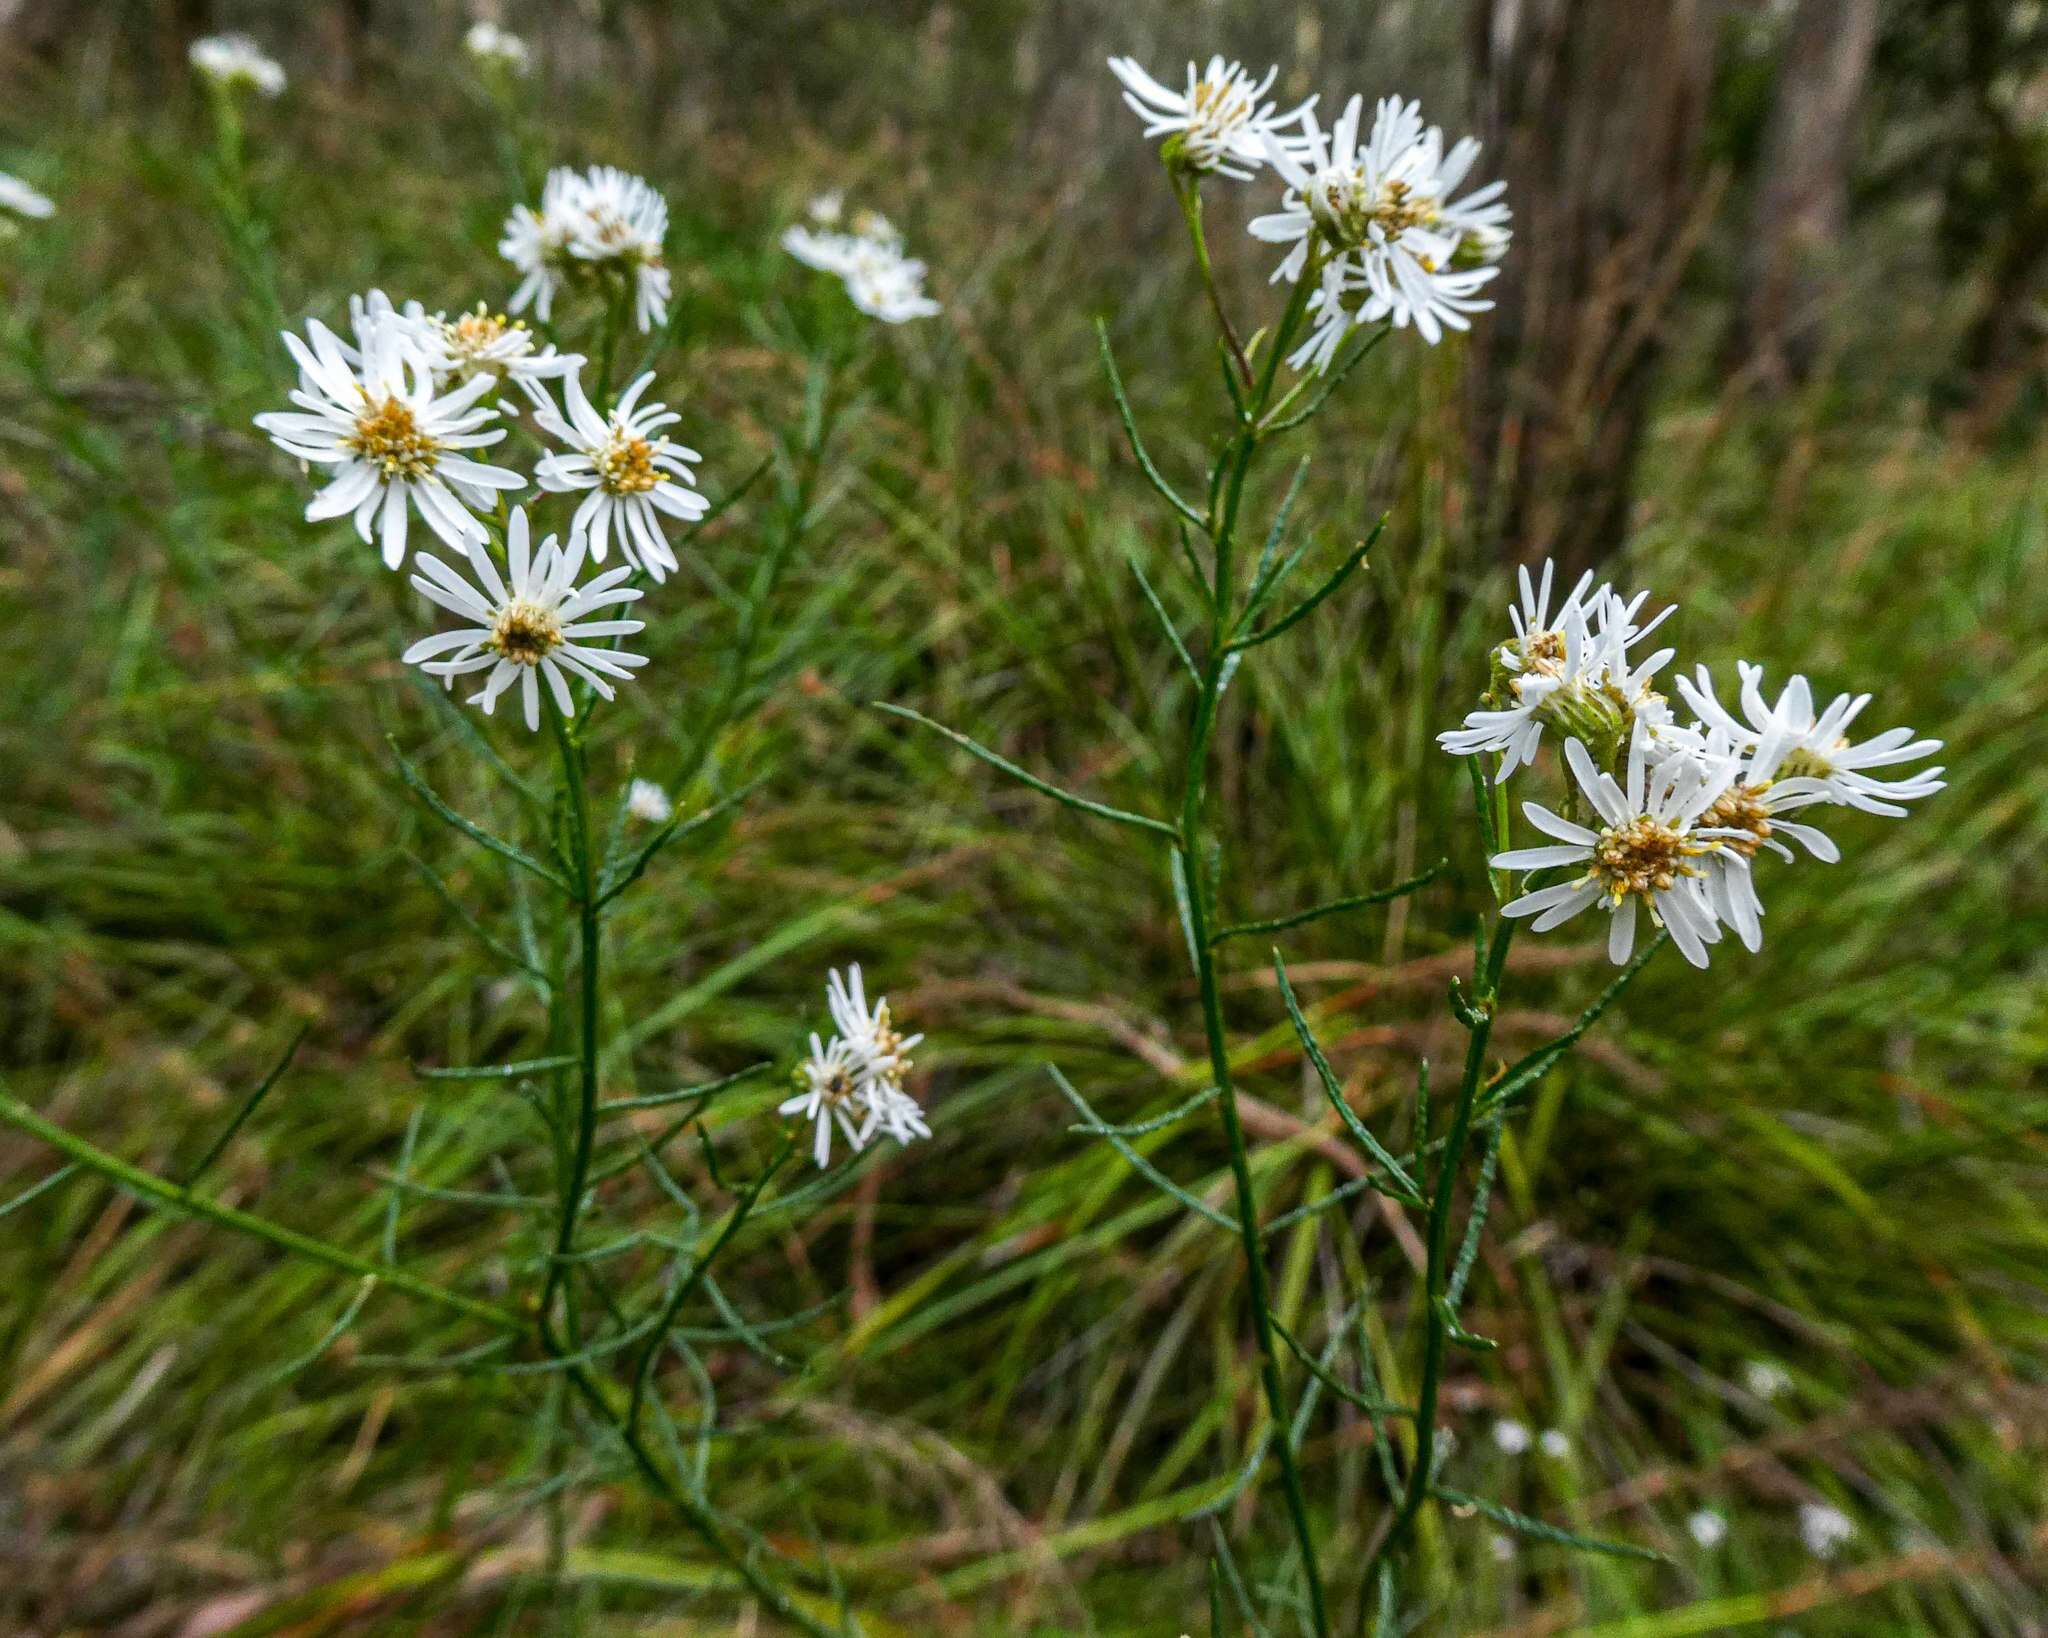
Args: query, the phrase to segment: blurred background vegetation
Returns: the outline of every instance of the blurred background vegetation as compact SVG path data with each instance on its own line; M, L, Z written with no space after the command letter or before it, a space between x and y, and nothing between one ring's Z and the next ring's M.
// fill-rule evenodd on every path
M302 1023L311 1030L289 1077L216 1174L227 1198L373 1246L393 1166L443 1191L499 1187L490 1159L524 1140L508 1098L418 1081L412 1065L535 1056L538 1015L412 867L429 860L497 925L509 889L403 799L385 733L488 811L453 720L395 661L415 611L345 529L305 527L299 478L248 425L286 389L285 357L213 224L205 113L183 56L197 32L245 26L286 62L292 89L250 116L250 155L284 316L332 321L369 284L450 309L509 292L496 226L548 163L615 161L670 198L682 352L662 383L718 494L758 463L802 401L800 349L852 321L774 243L813 190L836 185L904 223L948 314L875 341L831 463L832 512L780 596L749 717L721 738L707 789L767 782L695 858L669 861L615 930L617 1089L660 1088L788 1051L830 963L856 958L923 1030L933 1142L875 1157L817 1218L764 1225L724 1290L792 1362L710 1353L720 1412L748 1438L715 1475L720 1498L799 1558L828 1551L873 1631L1173 1633L1203 1624L1210 1526L1179 1520L1191 1493L1242 1461L1258 1412L1229 1237L1183 1221L1072 1122L1041 1066L1056 1061L1110 1119L1154 1113L1203 1084L1169 892L1107 838L862 707L899 699L1125 806L1159 800L1154 743L1183 703L1125 560L1170 577L1174 551L1121 449L1088 328L1105 316L1161 460L1185 471L1218 413L1204 320L1171 202L1102 62L1128 50L1158 70L1213 49L1282 68L1288 94L1407 91L1509 178L1518 231L1500 302L1466 346L1383 348L1318 428L1307 499L1329 559L1391 507L1369 577L1245 671L1221 739L1229 842L1254 915L1393 879L1446 854L1456 868L1419 900L1293 934L1288 960L1358 1108L1396 1128L1416 1058L1451 1046L1439 999L1482 888L1461 780L1430 744L1478 688L1509 562L1555 553L1674 599L1683 660L1754 658L1949 740L1950 789L1904 822L1844 818L1844 863L1771 872L1765 952L1725 951L1706 980L1662 959L1509 1138L1475 1306L1499 1354L1461 1359L1449 1392L1461 1486L1670 1552L1666 1567L1572 1558L1445 1514L1421 1549L1442 1633L2043 1634L2048 1606L2048 1133L2048 527L2040 482L2048 261L2048 9L2002 0L1474 0L1460 4L613 0L497 12L536 47L524 125L506 131L462 61L456 5L0 0L0 163L56 197L60 214L0 250L0 1065L19 1096L146 1165L186 1167ZM0 1625L32 1634L701 1632L752 1619L633 1494L531 1488L532 1393L420 1366L466 1340L386 1296L311 1365L349 1290L76 1178L0 1221ZM690 738L768 503L746 499L704 536L646 641L657 663L606 722L599 762L653 773ZM1348 1176L1255 953L1232 980L1271 1209L1314 1201ZM1284 1311L1327 1318L1369 1269L1390 1312L1409 1299L1411 1228L1370 1204L1275 1237ZM1527 939L1502 1032L1513 1047L1551 1035L1604 981L1597 950ZM513 1229L456 1195L407 1203L404 1254L450 1279L489 1282ZM1366 1431L1340 1409L1306 1451L1334 1563L1371 1528ZM1149 1151L1190 1189L1225 1187L1221 1147L1193 1120ZM1225 286L1246 312L1269 302L1264 249L1213 227ZM1801 1548L1796 1509L1823 1500L1858 1526L1831 1565ZM1568 1435L1563 1457L1503 1456L1486 1432L1503 1415ZM47 1151L3 1138L7 1196L51 1172ZM1274 1545L1275 1517L1242 1509L1220 1521L1248 1557ZM651 1220L671 1207L620 1177L606 1209ZM1684 1527L1700 1507L1727 1515L1727 1544L1703 1550ZM1215 195L1212 223L1260 208L1256 185ZM570 1551L549 1574L539 1519L553 1507Z

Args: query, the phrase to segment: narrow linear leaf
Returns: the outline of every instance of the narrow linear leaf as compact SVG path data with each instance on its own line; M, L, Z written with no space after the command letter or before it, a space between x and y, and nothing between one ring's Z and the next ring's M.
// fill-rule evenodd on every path
M0 1218L4 1218L60 1185L79 1170L79 1163L73 1162L61 1166L55 1171L31 1185L0 1206Z
M1417 891L1435 880L1447 870L1450 861L1444 858L1411 878L1386 888L1329 902L1289 915L1266 920L1233 924L1220 929L1211 936L1212 948L1233 937L1282 931L1355 909L1387 902Z
M395 738L387 736L403 781L437 817L488 850L497 854L553 886L567 897L575 897L570 882L560 873L463 816L450 806L436 793L410 761L398 751Z
M1134 558L1129 560L1130 566L1148 603L1189 677L1199 685L1200 674L1171 617L1146 576L1141 565Z
M641 848L623 872L613 872L600 888L596 904L600 909L618 897L640 879L659 852L670 843L689 836L743 803L763 782L755 779L686 820L668 822Z
M1505 1106L1526 1094L1545 1073L1561 1060L1638 975L1668 939L1668 933L1661 930L1605 988L1567 1031L1510 1065L1485 1092L1474 1113L1480 1118Z
M1057 1066L1046 1065L1048 1072L1061 1092L1091 1126L1097 1129L1126 1161L1148 1181L1197 1215L1218 1227L1234 1231L1237 1227L1235 1220L1211 1207L1170 1180L1118 1132L1108 1126L1073 1087Z
M1140 468L1149 483L1181 516L1198 527L1207 528L1207 520L1170 485L1154 464L1145 448L1111 349L1106 323L1098 317L1096 324L1100 353L1129 445Z
M1351 1135L1394 1181L1398 1188L1381 1190L1416 1208L1423 1205L1414 1179L1370 1131L1350 1107L1313 1034L1288 979L1282 958L1276 949L1274 956L1276 978L1287 1010L1298 1037L1317 1074L1326 1097Z
M772 1067L771 1062L763 1061L710 1082L669 1092L603 1101L599 1106L599 1118L629 1110L660 1107L694 1099L708 1100L720 1092L756 1076Z
M1074 1124L1067 1129L1074 1133L1104 1136L1140 1136L1164 1129L1214 1100L1220 1091L1212 1085L1165 1113L1141 1122L1115 1125L1096 1122Z
M1039 792L1077 811L1177 840L1178 831L1164 822L1083 798L1050 784L968 737L909 708L885 702L873 702L876 709L934 730L983 761Z
M1487 1499L1456 1490L1432 1486L1431 1495L1451 1506L1469 1508L1512 1532L1538 1540L1596 1554L1655 1562L1668 1562L1667 1555L1650 1548L1605 1538L1587 1536L1550 1524Z
M1476 1258L1490 1207L1503 1134L1503 1124L1497 1120L1491 1126L1479 1173L1474 1186L1473 1201L1463 1241L1445 1292L1445 1303L1454 1313L1460 1303Z
M1234 638L1230 646L1233 651L1247 649L1277 637L1304 619L1341 587L1361 565L1384 529L1387 519L1384 513L1366 538L1358 542L1335 571L1318 588L1269 626Z
M408 850L403 856L426 880L436 894L464 927L490 952L508 965L523 971L534 978L544 978L545 974L539 966L487 931L459 900L443 877L422 859Z
M1369 1397L1343 1384L1273 1315L1268 1315L1269 1324L1312 1375L1327 1389L1345 1401L1376 1416L1397 1416L1412 1419L1415 1414L1413 1408Z
M1372 334L1336 367L1327 373L1321 387L1302 409L1262 429L1262 436L1271 436L1298 427L1318 414L1345 380L1392 330L1388 324Z
M220 1156L238 1132L283 1076L311 1028L311 1020L302 1022L278 1060L238 1108L234 1115L184 1179L184 1187L191 1188Z
M1240 623L1248 622L1255 616L1273 590L1281 584L1307 548L1306 542L1292 554L1278 572L1274 572L1272 566L1293 509L1305 482L1311 458L1303 456L1298 463L1264 542Z

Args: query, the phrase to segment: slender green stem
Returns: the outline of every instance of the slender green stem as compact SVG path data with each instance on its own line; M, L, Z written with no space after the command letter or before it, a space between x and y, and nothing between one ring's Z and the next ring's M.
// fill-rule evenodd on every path
M589 810L582 750L551 695L545 705L560 757L567 802L574 898L579 924L579 993L580 1017L576 1052L578 1067L576 1125L567 1176L563 1183L554 1253L541 1302L541 1313L548 1314L564 1278L582 1205L597 1127L600 957L599 920Z
M1199 174L1175 169L1174 186L1188 229L1198 269L1215 318L1241 380L1249 386L1253 379L1253 371L1247 355L1225 308L1215 279L1203 225Z
M1368 1586L1378 1566L1403 1542L1428 1498L1436 1457L1435 1421L1445 1353L1453 1322L1447 1298L1451 1259L1451 1221L1457 1178L1471 1134L1474 1108L1484 1079L1487 1051L1508 950L1516 923L1497 917L1487 949L1479 985L1470 1010L1468 1044L1459 1090L1432 1184L1427 1231L1423 1313L1424 1335L1415 1420L1415 1450L1403 1498L1390 1524L1381 1532L1365 1566L1364 1578Z

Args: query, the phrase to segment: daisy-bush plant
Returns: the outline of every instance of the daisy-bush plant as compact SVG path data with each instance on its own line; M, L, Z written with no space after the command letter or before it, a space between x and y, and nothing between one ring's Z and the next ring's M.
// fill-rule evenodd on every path
M1174 86L1127 57L1109 64L1179 200L1222 359L1224 430L1194 482L1176 483L1146 447L1102 326L1102 363L1137 466L1161 502L1185 572L1162 593L1136 571L1186 683L1184 733L1158 757L1178 774L1157 811L1126 810L1081 796L904 707L883 705L1163 857L1207 1041L1208 1089L1133 1127L1109 1126L1056 1068L1052 1079L1086 1124L1193 1215L1238 1238L1244 1303L1265 1411L1252 1446L1196 1512L1220 1513L1276 1481L1293 1549L1267 1572L1230 1581L1270 1589L1269 1630L1401 1632L1429 1619L1404 1570L1424 1510L1438 1503L1490 1530L1613 1555L1656 1556L1631 1543L1590 1538L1449 1486L1445 1468L1454 1440L1439 1424L1447 1351L1491 1347L1462 1323L1461 1306L1486 1219L1503 1123L1666 941L1699 967L1728 934L1756 949L1768 887L1757 878L1761 855L1828 861L1837 849L1814 818L1828 804L1891 813L1939 788L1938 772L1889 775L1937 748L1900 728L1855 744L1846 732L1866 700L1845 697L1819 711L1803 677L1768 699L1755 668L1740 669L1739 709L1721 705L1706 674L1676 684L1683 714L1661 688L1675 653L1659 641L1670 611L1585 576L1566 589L1551 566L1521 573L1510 625L1467 717L1441 734L1442 749L1470 766L1494 911L1479 922L1471 976L1452 985L1451 1010L1467 1037L1456 1088L1433 1099L1424 1062L1415 1125L1404 1146L1373 1131L1345 1098L1272 946L1272 981L1339 1128L1359 1149L1360 1180L1290 1222L1366 1188L1420 1218L1419 1288L1406 1335L1392 1311L1382 1323L1402 1357L1400 1397L1383 1391L1361 1326L1335 1326L1320 1349L1294 1337L1274 1311L1267 1239L1242 1117L1222 966L1233 947L1415 892L1448 866L1261 920L1232 920L1233 884L1211 818L1213 744L1232 678L1349 584L1379 530L1310 581L1294 513L1300 471L1267 521L1253 522L1261 461L1316 415L1371 348L1397 333L1433 348L1482 317L1512 239L1503 185L1485 180L1477 141L1448 138L1411 99L1350 97L1327 130L1312 97L1288 107L1270 94L1281 77L1216 57ZM1515 928L1544 930L1594 915L1621 973L1565 1034L1503 1069L1488 1054ZM1331 1398L1365 1412L1385 1493L1360 1555L1326 1563L1298 1449ZM1269 206L1249 212L1252 237L1278 250L1279 310L1240 327L1212 271L1202 199L1215 186L1259 189ZM1227 1215L1126 1144L1212 1108L1233 1178ZM849 1140L876 1118L859 1100L858 1053L814 1041L805 1108L820 1121L844 1108ZM791 231L792 253L829 266L815 227ZM1502 1452L1526 1451L1530 1430L1504 1421L1493 1432ZM1571 1449L1554 1429L1540 1447L1554 1461Z
M510 1213L513 1292L475 1295L215 1202L200 1191L129 1168L0 1093L0 1114L159 1205L241 1231L366 1282L320 1347L333 1344L377 1291L394 1291L483 1328L462 1369L549 1391L536 1485L551 1494L574 1476L633 1477L671 1510L746 1595L784 1625L824 1637L830 1578L784 1562L706 1489L711 1441L733 1439L698 1351L707 1337L775 1357L717 1282L727 1250L755 1213L788 1215L848 1185L864 1152L929 1137L911 1053L921 1044L853 967L830 974L820 1009L830 1044L791 1019L785 1056L703 1084L615 1096L621 1043L608 1039L607 928L630 892L745 796L725 736L761 689L754 654L774 620L777 577L823 516L821 472L839 404L831 360L811 361L796 429L737 482L683 441L686 395L664 368L670 288L666 202L647 180L602 167L553 172L538 209L515 208L502 245L517 286L495 261L445 304L370 289L264 343L279 403L254 423L305 476L309 525L354 532L353 572L391 587L407 610L387 635L427 708L454 722L522 829L462 813L393 742L399 783L500 878L502 905L421 865L439 896L531 1002L537 1056L424 1071L436 1081L476 1083L523 1103L538 1141L495 1156L511 1186L464 1194L481 1209ZM768 473L772 502L749 544L752 580L719 590L728 620L712 688L682 697L646 612L685 595L672 578L697 532ZM284 88L247 42L213 41L193 59L221 113L220 173L235 189L230 229L247 226L239 149L241 101ZM845 274L860 310L891 324L933 310L891 230L864 222ZM638 749L633 777L606 788L596 724L631 689L684 731ZM617 1211L605 1184L630 1172L648 1179L667 1221ZM710 1181L693 1190L663 1155L694 1131ZM503 36L471 34L470 51L508 75L528 62ZM611 367L630 336L646 335L644 364L621 390ZM790 1159L808 1154L819 1175L771 1194ZM40 197L0 186L0 206L33 216ZM721 480L722 500L708 499L699 471Z

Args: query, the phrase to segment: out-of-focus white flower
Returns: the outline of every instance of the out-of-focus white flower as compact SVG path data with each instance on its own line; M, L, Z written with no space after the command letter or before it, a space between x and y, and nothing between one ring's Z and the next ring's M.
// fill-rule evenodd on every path
M1512 1562L1517 1555L1516 1544L1511 1536L1503 1532L1496 1532L1489 1535L1488 1546L1490 1555L1496 1562L1505 1563Z
M1802 1542L1810 1555L1824 1561L1834 1558L1841 1548L1857 1534L1857 1526L1848 1516L1835 1507L1823 1503L1809 1502L1801 1505L1798 1514L1798 1523Z
M0 231L10 224L12 218L45 220L54 214L55 206L52 200L11 173L0 171Z
M907 1053L923 1039L922 1035L903 1037L891 1021L886 997L869 1009L857 963L843 976L835 970L828 975L828 1006L838 1031L827 1046L813 1033L809 1058L797 1069L797 1093L779 1106L779 1112L817 1122L812 1156L821 1168L828 1163L832 1128L836 1124L856 1153L878 1132L901 1144L931 1135L920 1106L904 1087L903 1078L911 1066Z
M489 310L481 300L474 309L450 318L443 314L423 315L414 321L416 334L438 382L463 381L481 375L524 383L561 377L576 371L584 362L582 355L561 353L552 345L537 345L535 335L523 322Z
M474 583L429 553L417 554L412 585L431 601L477 624L423 638L404 652L404 661L442 679L488 671L483 688L469 699L489 714L501 694L518 684L527 727L537 731L540 719L539 681L543 676L562 715L574 715L569 679L578 676L607 700L615 694L606 678L628 679L647 659L612 647L591 646L596 639L627 637L645 628L640 620L588 618L601 611L635 601L644 594L622 584L632 572L624 566L598 575L579 588L576 583L588 559L584 539L576 533L565 552L554 535L546 538L537 553L530 552L528 521L523 507L513 509L507 529L507 574L501 576L482 542L468 542L466 552Z
M282 338L300 369L300 384L289 396L299 411L259 414L254 421L284 451L306 462L335 468L333 479L311 501L305 515L310 522L350 514L363 541L378 539L386 566L396 569L406 556L409 508L414 506L437 536L456 547L485 537L470 511L491 509L495 492L521 489L527 480L514 470L482 464L460 452L501 441L505 429L486 426L497 410L480 402L494 383L482 376L447 394L438 393L429 365L400 322L370 322L353 350L316 319L307 325L309 344L287 331Z
M644 179L608 166L597 166L581 173L564 167L551 171L544 185L540 207L515 206L506 223L498 250L523 276L508 306L516 314L532 305L543 323L550 318L553 298L565 283L584 275L608 271L631 281L636 325L643 333L664 320L672 283L662 255L668 215L665 200Z
M1743 1388L1753 1396L1766 1401L1775 1400L1791 1390L1794 1384L1790 1375L1783 1367L1772 1361L1758 1359L1745 1362L1741 1374Z
M1185 90L1175 91L1152 77L1132 56L1109 58L1108 66L1124 87L1124 102L1145 121L1146 138L1165 136L1169 159L1197 172L1212 172L1248 180L1266 158L1265 136L1283 141L1290 128L1299 126L1316 101L1313 96L1285 115L1266 96L1278 75L1275 67L1259 80L1246 67L1217 55L1199 73L1194 62L1187 65Z
M1461 727L1438 734L1440 746L1454 755L1501 754L1500 779L1534 760L1546 725L1598 745L1617 749L1628 740L1638 719L1657 725L1668 720L1668 707L1652 685L1656 673L1673 655L1668 647L1637 659L1629 651L1674 611L1670 606L1646 623L1635 622L1646 593L1625 603L1605 585L1593 589L1591 572L1583 576L1551 614L1554 566L1546 561L1539 582L1532 583L1526 565L1519 570L1520 602L1509 611L1517 636L1493 651L1494 678L1485 704L1467 715Z
M521 75L527 74L531 65L531 54L527 43L520 37L489 20L479 20L471 25L464 37L464 49L479 65Z
M1504 1454L1512 1456L1523 1454L1529 1449L1532 1434L1526 1425L1513 1419L1500 1419L1493 1424L1492 1436L1495 1446Z
M925 263L905 255L901 235L887 219L869 210L856 213L852 232L835 229L844 205L837 193L812 200L810 215L817 226L792 225L781 237L781 246L801 263L839 277L856 307L866 315L894 324L938 314L943 308L924 291ZM827 212L819 212L821 200L829 204Z
M537 390L535 424L568 447L568 452L543 456L535 471L541 489L552 492L590 491L573 516L572 531L589 533L591 554L602 562L614 532L629 563L644 570L659 584L678 563L662 529L663 515L689 522L704 516L709 503L693 486L693 466L700 454L663 436L663 430L681 419L659 402L640 406L638 400L655 378L651 371L638 377L607 416L599 415L586 396L578 373L570 372L563 381L565 415Z
M1291 246L1273 277L1291 280L1301 277L1312 254L1333 256L1345 264L1331 289L1347 303L1356 297L1356 321L1411 325L1433 346L1447 329L1469 329L1470 316L1493 306L1477 293L1496 276L1509 214L1498 182L1452 200L1476 160L1480 145L1467 137L1445 154L1442 130L1424 126L1418 104L1391 97L1380 101L1367 139L1359 141L1364 99L1354 96L1327 136L1311 111L1303 113L1301 138L1287 144L1267 133L1260 138L1269 161L1289 186L1279 211L1253 219L1249 230L1262 241ZM1326 330L1334 316L1327 296L1317 318ZM1310 355L1326 366L1331 347Z
M189 59L195 69L213 85L229 91L250 89L269 99L279 96L287 86L285 70L245 33L225 33L199 38L190 46Z
M1633 947L1639 904L1670 933L1681 953L1696 967L1708 965L1707 947L1718 941L1721 931L1704 891L1699 860L1712 846L1714 835L1699 828L1699 817L1722 792L1701 764L1679 758L1649 765L1649 729L1639 721L1630 742L1626 787L1596 767L1581 740L1568 740L1564 758L1599 823L1597 830L1572 823L1534 802L1524 802L1523 811L1535 828L1556 839L1552 845L1506 851L1489 861L1494 868L1518 871L1577 866L1583 872L1568 882L1527 892L1502 907L1505 916L1534 916L1533 931L1547 931L1597 903L1610 912L1609 956L1616 965L1627 962Z
M1919 760L1941 750L1941 740L1915 739L1911 729L1897 726L1859 744L1851 744L1845 732L1873 696L1840 694L1817 715L1811 685L1803 675L1794 675L1773 704L1765 700L1762 689L1763 667L1739 661L1741 718L1724 708L1715 695L1710 674L1701 666L1696 680L1678 679L1679 692L1707 726L1720 729L1747 751L1751 779L1778 782L1788 794L1809 791L1828 801L1895 818L1907 812L1899 803L1934 794L1944 788L1940 766L1890 781L1872 777L1869 770Z
M1687 1529L1698 1546L1709 1551L1716 1549L1725 1541L1728 1531L1727 1519L1718 1511L1703 1508L1695 1511L1687 1518Z
M673 806L667 794L661 786L644 778L635 778L630 783L627 799L627 812L633 819L652 824L664 824L672 817Z
M1536 1441L1543 1449L1543 1453L1554 1462L1560 1462L1572 1453L1571 1435L1565 1432L1563 1428L1545 1428L1541 1439Z

